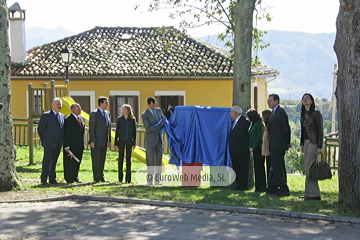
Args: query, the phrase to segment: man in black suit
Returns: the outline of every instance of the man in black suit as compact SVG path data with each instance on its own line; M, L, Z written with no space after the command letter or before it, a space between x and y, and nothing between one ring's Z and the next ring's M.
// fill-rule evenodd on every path
M70 109L72 113L65 119L64 126L64 135L63 144L64 150L63 154L64 168L64 178L68 184L74 182L81 183L78 177L78 173L80 165L82 158L84 147L84 139L85 125L83 119L81 115L81 107L77 102L71 105ZM69 156L69 151L71 151L79 161L79 163L73 156Z
M89 124L89 128L90 138L89 142L91 149L91 153L93 174L93 178L95 182L106 182L103 172L105 163L107 149L110 145L111 135L111 122L110 113L106 110L108 106L108 99L105 97L98 97L98 108L91 112L90 117Z
M55 98L52 103L52 110L42 113L38 126L38 134L42 143L44 150L44 155L42 163L42 167L41 180L42 185L48 185L47 180L49 177L49 184L59 184L56 180L56 167L58 156L59 156L62 144L64 130L63 129L64 119L64 115L60 111L62 106L62 102L59 98Z
M236 178L235 180L236 186L232 189L237 190L248 190L249 176L250 155L249 146L249 135L248 131L250 123L246 118L242 116L242 109L238 106L233 106L230 112L231 118L233 119L232 126L229 137L229 146L230 154L232 162L232 167L236 174Z
M290 136L291 132L288 120L288 117L284 109L280 107L279 103L280 101L278 94L270 94L268 98L268 106L272 109L272 113L269 120L268 125L269 144L269 148L271 153L271 167L269 179L269 189L268 193L277 195L278 196L289 196L290 192L287 183L287 179L284 159L285 153L291 145L290 144Z

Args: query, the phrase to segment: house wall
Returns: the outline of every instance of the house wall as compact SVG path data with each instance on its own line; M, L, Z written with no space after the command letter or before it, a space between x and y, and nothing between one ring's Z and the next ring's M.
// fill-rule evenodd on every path
M252 83L251 84L251 105L253 108L254 98L254 87L257 86L257 98L258 106L257 110L260 115L261 115L262 111L268 109L269 109L267 103L267 95L268 97L267 91L267 87L266 78L262 78L260 79L253 79Z
M92 106L97 106L97 98L101 96L110 96L110 91L124 91L139 92L139 116L147 107L146 99L150 96L155 96L155 91L172 91L185 92L184 100L186 105L195 105L219 107L232 107L232 79L206 80L200 80L196 79L188 80L151 80L147 79L143 80L112 80L104 79L88 80L76 79L70 79L70 93L75 92L79 95L79 91L93 92L91 99L94 99L95 103L91 103ZM28 83L32 83L34 87L43 87L43 83L50 85L49 79L12 79L12 114L13 118L27 118L28 99L27 98ZM259 114L262 110L267 109L266 100L266 84L265 79L257 79L258 93L258 98ZM63 79L55 82L56 85L64 84Z

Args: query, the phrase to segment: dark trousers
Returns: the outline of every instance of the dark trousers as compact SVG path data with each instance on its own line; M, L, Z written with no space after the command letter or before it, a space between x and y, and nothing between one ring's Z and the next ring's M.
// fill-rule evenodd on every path
M238 154L234 154L230 153L232 161L232 167L235 172L236 176L235 182L236 184L236 188L238 188L242 190L246 190L248 189L249 177L250 154L250 152L243 152L245 153Z
M265 165L265 157L261 155L261 146L253 151L254 164L255 180L255 191L260 192L266 192L267 189L266 184Z
M56 180L56 166L61 147L60 148L56 148L44 147L44 155L42 163L42 169L41 178L41 182L43 183L47 182L48 177L49 178L49 182L53 184Z
M272 171L270 171L270 175L274 176L270 176L270 180L269 184L270 184L272 188L277 187L281 193L289 193L289 189L287 183L287 179L285 165L284 158L285 152L271 152L271 167Z
M93 173L93 177L94 181L103 180L104 180L104 176L103 172L105 163L107 149L106 145L105 147L99 147L91 148L92 166Z
M79 168L81 163L83 152L83 150L77 151L73 150L75 149L70 149L75 156L81 161L79 162L77 162L74 158L70 158L68 155L68 152L64 151L63 151L64 171L64 179L65 179L67 183L72 183L79 180L78 177Z
M122 182L123 180L123 171L124 153L124 149L126 149L126 174L125 179L126 183L130 183L131 181L131 163L132 145L132 141L131 139L129 140L120 140L118 146L119 150L118 167L118 176L119 182Z

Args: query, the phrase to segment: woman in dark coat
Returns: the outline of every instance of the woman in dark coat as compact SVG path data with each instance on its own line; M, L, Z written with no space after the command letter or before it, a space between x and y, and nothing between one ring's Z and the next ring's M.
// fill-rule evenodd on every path
M305 93L302 98L301 119L301 150L304 154L305 160L306 177L305 184L305 195L300 197L306 200L321 200L320 191L318 181L311 181L309 178L309 170L312 164L317 161L317 155L322 153L323 139L323 121L321 113L315 109L315 104L313 96L309 93Z
M253 154L254 161L255 179L255 192L266 192L267 189L266 184L265 168L264 164L265 158L261 155L261 150L263 131L264 126L260 117L257 111L253 109L249 109L247 112L248 119L252 122L249 128L249 137L250 135L249 144L250 152L254 153Z
M130 105L125 104L120 108L122 109L121 116L117 117L116 125L115 144L114 148L119 150L118 167L118 176L119 182L123 182L123 169L124 153L124 149L126 149L126 172L125 183L131 183L131 155L136 145L136 121L133 115L132 109Z

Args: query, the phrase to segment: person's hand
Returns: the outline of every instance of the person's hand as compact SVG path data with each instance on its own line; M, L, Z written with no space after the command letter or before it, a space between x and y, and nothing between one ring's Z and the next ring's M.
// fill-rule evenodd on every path
M71 148L67 147L63 149L67 152L71 151L70 150L70 149Z
M95 148L95 143L93 141L91 144L90 142L90 147L93 148Z
M321 148L317 148L316 153L317 154L318 154L322 153L322 149Z
M118 150L118 146L116 145L114 145L114 150Z
M253 152L253 148L248 149L251 151L249 152Z
M301 146L301 152L304 153L304 146Z
M132 146L132 150L136 149L135 148L135 146Z

